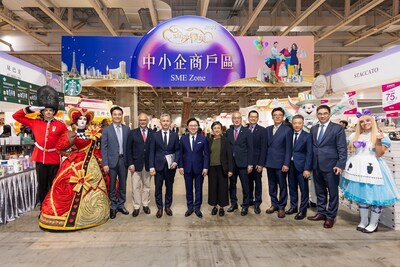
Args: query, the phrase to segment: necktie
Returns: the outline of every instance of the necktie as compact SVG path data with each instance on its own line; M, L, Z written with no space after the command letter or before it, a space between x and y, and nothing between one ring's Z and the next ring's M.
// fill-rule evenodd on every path
M145 143L146 141L146 136L145 129L142 129L142 136Z
M195 138L196 137L192 136L192 142L191 149L193 152L194 148Z
M252 134L253 133L255 126L252 126L251 129Z
M295 133L295 137L294 141L293 146L294 147L297 141L298 137L298 134L300 133Z
M117 136L119 145L119 154L122 155L123 153L123 147L122 134L121 127L122 126L118 125L116 127L117 132Z
M234 133L234 141L236 141L238 136L238 129L236 129Z
M273 129L273 134L274 136L276 132L278 128L278 127L274 126Z
M163 139L165 147L167 147L167 132L164 132L164 141Z
M320 144L322 140L324 133L324 126L326 125L322 124L320 125L320 129L321 127L320 132L318 136L317 143Z

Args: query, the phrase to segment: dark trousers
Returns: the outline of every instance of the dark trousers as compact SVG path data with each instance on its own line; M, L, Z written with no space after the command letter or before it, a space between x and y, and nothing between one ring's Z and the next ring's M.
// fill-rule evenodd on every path
M200 210L201 208L202 200L202 196L203 182L204 178L202 174L200 173L201 174L184 173L184 174L186 193L187 206L188 210ZM193 204L193 183L194 181L195 197L195 201Z
M286 206L287 202L288 195L287 194L287 184L286 179L287 173L282 172L282 170L280 169L271 168L267 168L268 182L269 189L269 193L271 200L271 205L276 207L280 210L284 210ZM278 186L279 188L279 200L277 196L278 194Z
M275 59L270 58L271 65L275 66L274 67L275 74L277 75L277 60ZM271 69L272 71L272 68Z
M254 205L259 206L261 205L262 201L262 172L258 172L254 167L253 170L248 176L249 176L249 195L250 203L254 202Z
M109 194L111 202L111 209L115 210L120 208L124 208L124 205L126 201L126 185L128 168L125 166L124 160L121 156L121 158L118 158L118 162L115 168L110 168L109 172L110 182L110 192ZM118 192L118 198L117 200L116 188L117 178L118 180L119 185Z
M337 214L338 208L338 194L339 176L335 175L333 171L325 172L322 171L318 168L313 170L313 176L317 197L317 213L325 216L330 219L335 219ZM328 192L329 194L329 203L328 200Z
M208 204L212 206L217 206L224 207L229 205L228 183L228 179L227 175L223 173L223 170L221 165L217 166L210 166L208 174Z
M168 169L167 164L165 164L165 166L163 170L159 171L156 172L155 181L155 198L156 204L158 209L162 209L164 205L163 206L162 193L162 187L165 180L166 191L165 196L165 208L170 208L172 204L173 198L173 186L176 169Z
M309 198L309 194L308 179L304 178L303 173L303 171L298 171L295 167L295 166L292 160L291 162L288 175L289 192L290 198L290 208L298 208L298 189L299 187L301 193L301 197L299 211L306 213L306 211L308 207Z
M38 184L38 199L42 204L51 187L53 180L55 177L57 173L60 166L60 164L45 164L37 162L36 163L36 172Z
M237 197L237 178L239 175L241 183L243 195L243 199L242 208L248 208L249 206L249 180L248 176L247 167L243 168L237 167L235 163L234 166L234 170L233 174L234 175L229 178L230 182L229 186L231 205L236 205L238 200Z

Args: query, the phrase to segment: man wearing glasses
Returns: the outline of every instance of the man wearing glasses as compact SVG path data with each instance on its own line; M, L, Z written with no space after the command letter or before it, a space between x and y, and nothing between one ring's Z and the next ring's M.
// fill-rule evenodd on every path
M280 107L272 109L272 117L275 124L266 128L266 160L265 164L267 170L269 193L271 200L271 207L266 210L267 215L278 211L278 218L285 218L285 207L287 203L287 183L286 179L290 164L292 152L293 131L283 123L284 119L284 110ZM279 190L279 200L278 197L278 188Z
M326 105L322 105L317 108L317 117L320 123L312 127L311 132L313 143L313 174L317 198L317 215L306 218L313 221L324 220L323 228L332 228L338 211L338 193L339 177L346 165L347 153L346 138L344 128L340 125L330 121L330 107ZM329 194L329 202L328 199L328 192Z
M236 190L237 178L239 174L242 187L243 195L243 201L241 213L242 216L246 216L248 212L250 194L249 196L249 179L248 174L252 172L254 163L253 162L253 141L250 129L242 127L242 117L240 112L237 111L232 113L232 117L233 127L227 131L226 135L230 141L232 147L234 163L234 169L233 176L230 177L230 184L229 186L231 205L226 212L232 212L238 208Z

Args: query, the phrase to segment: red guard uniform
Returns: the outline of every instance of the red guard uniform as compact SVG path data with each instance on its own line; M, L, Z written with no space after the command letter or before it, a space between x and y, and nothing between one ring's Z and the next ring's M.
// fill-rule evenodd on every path
M14 119L22 124L31 128L35 138L35 147L32 156L32 160L36 162L36 169L38 180L38 185L39 199L42 203L58 170L60 162L60 156L57 152L57 150L62 148L57 146L58 142L63 134L67 134L68 131L66 125L62 122L55 119L48 121L40 119L35 119L27 118L25 115L32 112L27 108L19 110L12 115Z

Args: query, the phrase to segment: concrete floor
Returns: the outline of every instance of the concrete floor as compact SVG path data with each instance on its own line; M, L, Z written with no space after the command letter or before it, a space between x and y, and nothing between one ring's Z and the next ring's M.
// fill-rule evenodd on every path
M177 174L174 187L173 217L164 215L160 220L155 217L154 194L154 184L151 193L151 214L147 215L142 212L135 218L118 213L117 218L97 227L76 232L56 233L42 231L37 224L38 209L0 227L0 266L167 266L321 266L400 266L400 231L395 231L380 225L379 232L372 234L364 234L355 230L359 215L341 206L334 229L323 229L323 222L295 221L292 215L282 219L277 218L277 214L268 215L264 212L270 205L264 176L262 214L256 215L251 207L248 216L242 217L239 211L220 217L210 215L211 208L207 204L207 177L204 184L203 218L199 219L195 215L185 218L186 204L183 177ZM128 199L126 207L132 212L130 187L127 195ZM313 215L316 210L309 210L309 215Z

